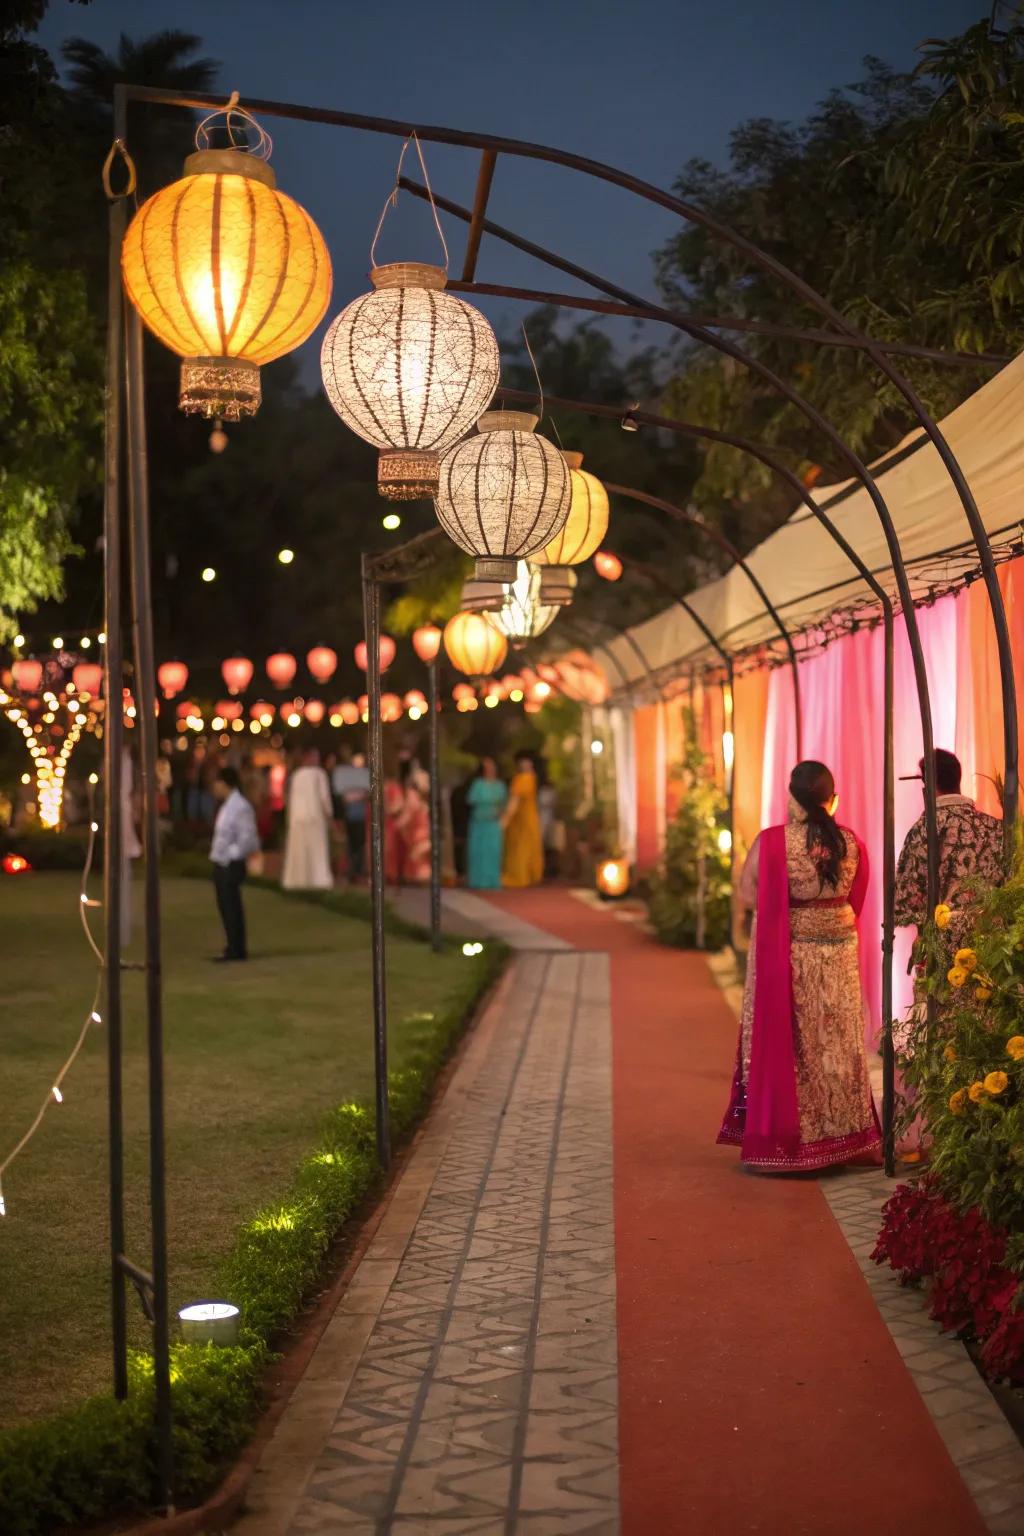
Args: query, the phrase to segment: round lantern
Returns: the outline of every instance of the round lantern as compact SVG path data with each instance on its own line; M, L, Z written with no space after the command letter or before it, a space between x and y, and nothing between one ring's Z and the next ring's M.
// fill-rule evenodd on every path
M81 693L94 696L99 694L103 679L103 671L102 666L96 663L79 663L73 668L72 677L76 687Z
M37 692L41 685L43 673L42 663L36 660L28 659L20 659L13 662L11 669L14 680L17 686L22 692L31 693Z
M268 677L276 687L283 690L288 687L295 675L297 663L295 657L289 653L276 653L266 658L265 669Z
M178 719L186 719L199 716L199 709L198 705L191 701L180 701L175 707L175 714Z
M416 654L421 661L428 663L434 660L437 656L440 648L442 637L442 630L434 624L426 624L416 629L413 634L412 641Z
M404 696L402 701L405 709L416 708L422 710L428 709L428 702L424 694L419 690L414 689L407 692Z
M361 713L357 705L352 700L345 700L339 705L338 712L346 725L352 725L358 723Z
M507 642L489 618L478 614L459 612L448 621L444 631L444 644L449 658L456 669L468 675L488 675L502 664L507 653Z
M307 655L307 666L312 676L322 683L326 683L335 672L337 665L337 653L332 649L325 646L318 646L310 650Z
M183 691L187 685L189 670L185 663L178 661L169 661L160 665L157 670L157 679L166 699L170 700Z
M455 684L452 690L452 697L454 701L458 702L466 698L470 698L475 697L475 690L472 685L465 683Z
M313 332L326 311L331 291L331 263L323 237L305 210L276 189L275 173L261 156L233 147L219 150L201 149L186 159L183 178L150 197L132 219L122 246L122 274L127 295L149 329L182 360L180 406L187 413L231 420L256 413L261 399L259 367L295 349Z
M394 723L402 719L404 712L401 698L397 695L392 693L386 693L381 696L380 707L381 718L384 723Z
M559 611L557 606L541 603L541 573L538 567L521 560L514 581L508 591L502 608L492 616L493 622L513 645L521 645L543 633L551 624Z
M601 861L596 872L596 884L598 892L606 899L619 899L627 894L630 886L630 869L628 861L622 858L612 858Z
M238 699L226 699L217 702L215 714L227 721L232 721L241 717L244 708Z
M620 579L623 569L621 560L615 555L608 551L599 550L595 554L593 560L595 570L599 576L608 581L616 581Z
M445 290L446 270L425 264L400 263L373 268L370 275L374 291L355 300L333 321L325 336L320 357L324 387L333 408L356 434L379 449L378 488L383 497L397 501L412 500L436 494L440 455L467 433L491 399L499 381L499 352L494 333L480 311Z
M324 703L318 699L310 699L305 706L305 718L312 724L317 725L321 723L326 712Z
M459 547L476 557L475 573L478 578L510 582L516 577L516 561L543 548L560 532L569 513L571 490L568 467L553 445L535 432L538 417L524 412L488 412L478 422L478 434L458 444L443 457L435 509L441 525Z
M379 638L379 647L378 651L379 669L382 673L387 670L394 658L396 651L395 641L389 636L382 633ZM354 657L357 665L361 670L366 671L368 666L368 652L366 642L360 641L354 649Z
M259 700L250 706L249 713L251 718L265 726L269 726L274 720L274 706L266 701Z
M367 694L360 696L357 702L357 707L360 718L367 716L369 701Z
M564 452L563 457L568 468L571 486L570 510L565 523L557 536L535 556L535 563L542 567L541 597L544 602L563 606L571 602L576 582L574 573L570 568L590 559L598 549L607 531L609 520L608 496L601 482L593 475L582 469L583 455L577 452Z
M243 691L247 687L253 676L253 664L248 658L240 657L227 658L222 664L221 670L224 681L230 693L237 694Z

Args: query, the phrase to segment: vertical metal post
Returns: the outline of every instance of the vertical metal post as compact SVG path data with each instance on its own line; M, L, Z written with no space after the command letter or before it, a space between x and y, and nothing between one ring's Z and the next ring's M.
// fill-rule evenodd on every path
M121 705L123 668L121 598L121 456L123 389L123 305L119 256L127 221L125 200L119 199L109 205L108 308L105 393L104 585L105 658L104 781L104 1017L107 1040L108 1099L109 1221L113 1387L115 1397L122 1400L128 1396L126 1313L126 1280L118 1258L125 1250L121 976L122 833L121 810L123 719Z
M882 1024L882 1120L884 1169L888 1178L895 1175L895 1049L893 1037L893 960L895 917L895 874L896 862L895 837L894 716L894 619L891 605L887 605L884 612L883 843Z
M167 1260L164 1077L158 821L156 772L157 732L152 611L150 532L142 325L136 310L126 307L126 353L131 585L138 737L140 741L145 895L145 980L148 1058L150 1182L154 1377L157 1449L157 1499L167 1510L173 1509L173 1457L169 1354L169 1312Z
M362 559L364 625L367 649L368 749L370 776L371 843L371 896L374 1054L377 1157L381 1168L387 1171L391 1162L388 1066L385 936L384 932L385 868L383 753L379 654L380 624L379 587L373 574L369 557L364 552Z
M436 655L428 662L429 762L430 796L429 804L431 849L430 860L430 927L432 948L436 953L442 950L441 869L441 795L439 753L439 694L438 677L439 659Z

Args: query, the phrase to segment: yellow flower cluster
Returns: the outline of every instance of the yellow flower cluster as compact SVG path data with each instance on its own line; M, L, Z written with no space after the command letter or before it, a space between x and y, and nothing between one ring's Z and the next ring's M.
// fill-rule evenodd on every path
M968 971L961 966L956 964L947 972L947 979L952 987L959 989L966 983L968 977Z
M1007 1073L1001 1070L994 1070L986 1075L984 1082L984 1088L986 1092L994 1096L1001 1094L1006 1090L1009 1081Z
M948 1063L955 1063L958 1058L958 1054L954 1044L950 1043L945 1046L943 1053L943 1059Z
M952 908L945 903L941 903L935 907L934 916L935 926L942 930L949 927L953 914Z
M953 1093L949 1100L949 1109L955 1115L960 1115L964 1113L967 1100L968 1092L966 1088L960 1088Z
M1006 1047L1007 1054L1015 1061L1019 1061L1024 1060L1024 1035L1015 1035L1008 1040Z
M970 973L977 969L978 959L976 952L971 948L960 948L954 956L955 965Z

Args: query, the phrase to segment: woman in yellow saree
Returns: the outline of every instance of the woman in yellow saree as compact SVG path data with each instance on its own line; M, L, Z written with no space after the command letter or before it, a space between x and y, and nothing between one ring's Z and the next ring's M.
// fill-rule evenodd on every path
M543 876L543 849L537 801L538 781L532 760L526 754L517 758L516 772L511 782L508 803L503 820L505 831L503 870L503 885L508 888L523 888L539 883Z

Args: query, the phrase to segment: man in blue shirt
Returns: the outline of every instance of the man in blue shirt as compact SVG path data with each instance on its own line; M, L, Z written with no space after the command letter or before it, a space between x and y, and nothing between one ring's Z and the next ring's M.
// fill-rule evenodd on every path
M215 820L210 853L218 907L225 932L226 946L222 955L215 957L220 961L241 961L247 958L246 929L241 889L245 878L247 859L260 849L254 808L241 792L239 773L228 765L219 770L214 792L220 804Z
M333 794L345 824L348 843L348 869L350 881L361 879L364 873L366 838L367 807L370 789L370 778L364 755L356 752L349 761L342 761L334 769L332 775Z

